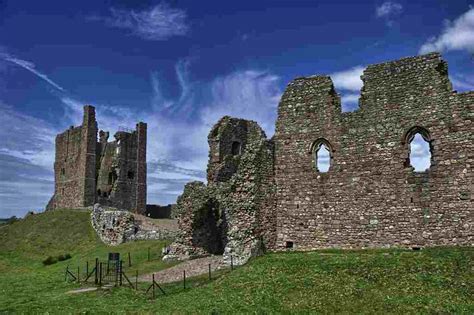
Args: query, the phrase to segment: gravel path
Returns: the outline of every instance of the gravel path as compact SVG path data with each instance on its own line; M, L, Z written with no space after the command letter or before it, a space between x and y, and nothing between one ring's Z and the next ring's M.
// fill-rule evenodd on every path
M211 264L211 272L226 267L222 260L222 256L211 256L207 257L201 258L185 261L177 265L170 268L159 271L155 273L155 281L159 283L167 283L179 281L183 280L183 270L187 271L186 272L186 278L191 277L209 273L209 264ZM152 274L146 274L138 277L138 281L143 282L152 282Z

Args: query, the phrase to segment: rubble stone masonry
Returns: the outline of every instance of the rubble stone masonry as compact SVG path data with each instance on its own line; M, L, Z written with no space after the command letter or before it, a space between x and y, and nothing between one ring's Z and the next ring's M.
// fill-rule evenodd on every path
M147 125L141 122L137 124L135 131L120 131L116 133L112 142L108 142L109 133L101 130L97 141L98 130L95 115L95 108L91 106L85 106L82 126L73 127L56 136L55 179L55 192L46 209L65 208L78 208L92 206L97 202L103 205L141 213L145 213L146 203L146 151Z
M474 246L474 124L474 92L460 93L453 91L448 76L447 64L437 52L380 64L368 66L361 77L363 82L358 109L353 112L341 112L341 101L329 76L315 76L298 78L290 82L280 101L275 135L270 141L255 122L225 116L213 128L208 137L210 149L207 174L208 186L196 182L187 185L176 206L180 232L167 258L185 259L208 254L223 254L227 262L231 255L240 263L265 250L309 250L321 248L410 247L453 245ZM417 133L430 144L431 166L425 172L416 172L410 163L410 144ZM323 144L329 151L330 168L326 173L316 167L317 152Z
M437 53L427 55L370 66L365 70L362 79L364 84L360 95L360 109L354 112L342 113L340 100L329 77L319 76L296 79L289 84L280 102L275 137L275 169L277 229L277 241L275 249L280 250L291 247L301 250L331 247L347 248L399 246L410 247L441 245L474 245L473 169L474 155L473 121L474 92L458 94L453 92L447 73L447 65ZM409 163L409 143L415 133L420 133L431 146L431 166L426 172L416 173ZM321 173L314 167L315 149L322 140L329 145L331 166L327 173Z

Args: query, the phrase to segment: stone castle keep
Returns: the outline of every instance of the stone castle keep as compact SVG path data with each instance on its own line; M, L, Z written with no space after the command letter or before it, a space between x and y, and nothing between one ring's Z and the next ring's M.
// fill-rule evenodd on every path
M368 66L362 76L363 85L359 101L359 109L353 112L342 113L340 99L329 76L315 76L298 78L290 82L280 101L275 136L269 140L256 122L227 117L222 118L212 129L208 138L210 149L207 176L208 183L194 182L187 184L177 203L176 209L180 231L176 241L170 247L169 259L184 259L210 254L222 254L228 262L232 254L235 263L244 263L252 256L266 250L309 250L321 248L402 247L417 247L447 245L474 245L474 92L460 93L453 91L448 76L447 63L436 53ZM410 163L410 144L417 133L430 144L431 166L426 172L415 172ZM317 153L323 145L329 150L330 169L323 173L316 166Z
M73 127L56 136L56 154L54 167L55 177L55 192L46 209L65 208L78 208L91 206L96 203L144 214L146 207L146 155L147 125L141 122L136 125L136 130L131 132L119 131L114 135L115 141L108 142L109 133L101 130L99 133L95 116L95 107L85 105L82 126Z

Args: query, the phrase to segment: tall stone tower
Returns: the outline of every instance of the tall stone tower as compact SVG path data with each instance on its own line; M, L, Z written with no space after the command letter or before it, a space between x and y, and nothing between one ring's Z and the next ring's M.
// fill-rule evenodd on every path
M83 121L80 127L71 127L56 137L55 177L55 192L46 209L65 208L78 208L91 206L97 202L101 204L139 213L144 213L146 206L146 152L147 124L142 122L138 123L135 131L119 131L114 135L115 141L108 142L109 133L101 130L97 141L98 131L94 107L88 105L84 107Z

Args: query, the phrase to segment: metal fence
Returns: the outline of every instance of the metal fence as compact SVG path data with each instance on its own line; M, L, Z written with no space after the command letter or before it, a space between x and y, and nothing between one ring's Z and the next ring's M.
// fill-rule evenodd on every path
M105 261L100 261L97 257L92 264L86 263L82 272L80 267L74 268L66 267L65 276L65 281L81 283L93 283L98 286L128 286L133 289L138 291L138 271L133 272L131 269L131 261L130 254L128 254L128 264L120 260L110 259L112 257L109 255L109 260ZM158 282L154 274L152 274L152 281L151 283L144 292L145 295L151 295L151 297L155 298L158 291L165 296L166 292ZM182 289L187 289L187 277L186 270L183 270L182 283ZM208 279L210 282L213 278L211 264L208 265ZM231 261L230 270L234 270L233 257L231 257Z

